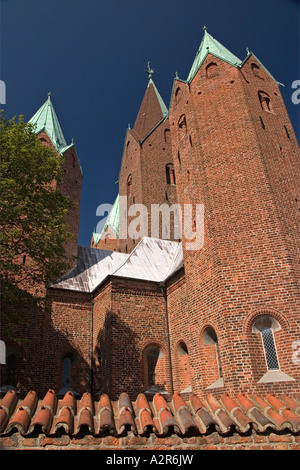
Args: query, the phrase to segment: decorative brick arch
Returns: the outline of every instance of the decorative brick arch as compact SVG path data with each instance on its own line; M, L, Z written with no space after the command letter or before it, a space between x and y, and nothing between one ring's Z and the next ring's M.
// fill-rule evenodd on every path
M265 315L267 315L277 320L281 327L282 328L288 330L290 326L288 319L281 313L273 309L269 308L261 308L263 309L256 310L245 317L243 326L243 330L246 335L251 334L251 332L253 324L258 317Z
M246 317L244 321L243 328L247 339L250 356L252 373L256 381L260 380L264 375L271 368L267 357L267 353L263 335L262 333L264 324L267 326L270 331L271 339L274 343L274 347L277 356L278 368L282 368L284 362L286 338L288 337L289 327L289 323L287 319L284 315L273 309L263 309L263 308L253 312ZM261 320L261 328L255 325L260 318Z

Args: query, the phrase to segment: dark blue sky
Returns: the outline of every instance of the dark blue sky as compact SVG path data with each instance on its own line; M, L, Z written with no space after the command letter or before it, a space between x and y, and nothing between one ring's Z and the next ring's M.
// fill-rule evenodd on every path
M208 32L242 60L246 57L246 46L254 53L277 80L285 85L281 90L296 133L299 140L299 107L291 102L293 80L300 80L299 63L299 0L253 0L249 2L238 0L147 0L52 0L47 2L39 0L1 0L1 67L0 78L6 82L6 103L3 107L8 118L22 113L27 121L46 100L48 91L52 91L52 101L68 144L74 138L84 175L82 191L79 244L89 246L92 233L100 219L96 214L97 205L104 203L113 203L118 191L117 183L126 129L129 122L133 126L147 83L147 76L144 71L149 60L155 71L153 79L163 99L168 107L174 77L177 70L180 79L186 79L203 35L203 25L207 26Z

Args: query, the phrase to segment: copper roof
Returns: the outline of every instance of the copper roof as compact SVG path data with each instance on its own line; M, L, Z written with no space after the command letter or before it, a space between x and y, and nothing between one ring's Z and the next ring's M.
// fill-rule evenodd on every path
M53 390L49 390L42 400L38 399L36 391L30 391L21 401L14 390L9 390L1 400L0 411L0 437L19 432L22 436L29 436L35 433L53 436L63 432L71 436L86 434L97 436L108 434L115 436L119 436L129 431L141 436L151 433L161 436L174 432L181 436L188 435L202 435L214 430L220 434L226 434L232 430L241 433L247 433L250 428L254 428L257 432L263 432L267 430L279 431L288 430L293 433L298 433L300 429L300 394L293 396L282 395L278 397L270 394L263 396L255 395L250 397L240 394L234 399L224 393L219 400L212 394L207 395L206 399L202 400L194 393L190 395L189 400L184 400L179 393L174 393L171 401L167 401L163 394L156 393L151 402L144 393L139 394L135 401L131 401L127 393L121 393L117 401L111 401L109 397L103 393L98 400L94 400L90 393L86 393L78 400L70 390L59 400Z

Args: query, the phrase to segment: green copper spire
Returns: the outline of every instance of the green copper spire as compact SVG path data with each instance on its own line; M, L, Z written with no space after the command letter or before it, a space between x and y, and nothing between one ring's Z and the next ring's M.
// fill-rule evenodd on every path
M208 54L209 53L219 58L236 67L241 65L242 61L233 54L215 39L208 33L206 26L204 26L204 35L198 50L188 77L186 81L191 82L194 77Z
M51 100L51 93L48 93L48 99L28 122L36 126L36 134L38 134L43 130L46 132L54 146L59 153L63 153L69 147L66 142L56 114L53 107ZM74 145L73 143L70 145Z

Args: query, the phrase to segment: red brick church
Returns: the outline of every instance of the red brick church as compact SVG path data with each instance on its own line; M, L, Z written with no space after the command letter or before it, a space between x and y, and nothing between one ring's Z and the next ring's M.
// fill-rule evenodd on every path
M177 392L187 401L192 393L203 399L208 395L216 397L227 396L300 396L300 332L299 147L276 80L251 51L242 61L223 46L205 30L187 79L174 78L169 108L165 105L153 80L153 71L148 67L148 83L134 126L126 131L119 177L119 193L101 232L92 234L91 247L69 246L70 254L77 255L77 263L67 274L48 289L46 310L32 313L31 321L21 328L26 342L14 343L6 337L6 370L1 377L2 393L12 389L24 396L33 389L41 398L52 388L60 399L70 391L76 399L87 392L93 397L107 396L116 401L124 391L132 401L142 393L151 401L158 394L168 400ZM79 208L70 217L71 228L78 236L81 170L74 143L67 146L50 97L30 121L37 126L37 136L65 156L63 188ZM191 217L192 233L202 230L201 247L190 249L191 240L182 229L179 233L173 208L196 207L203 207L203 218ZM130 231L133 215L125 211L133 205L146 207L145 230L136 238ZM151 211L153 206L170 208L171 220L169 230L162 218L153 237Z

